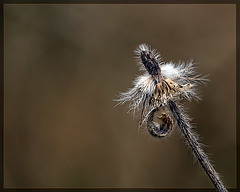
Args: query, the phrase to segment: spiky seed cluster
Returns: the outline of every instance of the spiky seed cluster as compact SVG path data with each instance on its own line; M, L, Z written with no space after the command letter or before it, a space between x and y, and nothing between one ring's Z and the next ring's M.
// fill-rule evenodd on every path
M130 89L126 92L120 94L118 100L121 105L126 102L130 102L129 107L131 112L135 115L135 111L141 110L140 125L142 125L147 117L152 114L151 112L160 108L161 107L167 107L168 102L171 98L171 100L178 101L184 98L189 100L194 99L199 99L195 88L197 83L204 83L206 80L206 78L196 74L195 70L196 68L192 60L186 63L182 62L177 65L172 62L163 62L159 54L156 50L145 44L141 44L134 52L140 66L140 70L146 71L142 76L137 77L133 83L134 87Z

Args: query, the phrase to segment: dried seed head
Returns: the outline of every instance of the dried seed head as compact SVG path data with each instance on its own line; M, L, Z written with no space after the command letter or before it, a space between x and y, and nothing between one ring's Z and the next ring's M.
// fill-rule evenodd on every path
M199 161L218 191L227 192L217 173L209 161L207 156L202 149L197 136L194 132L190 124L190 120L184 112L184 108L181 106L179 101L183 98L189 99L193 98L198 99L195 88L197 83L203 83L206 81L206 77L201 77L200 75L196 75L195 70L195 66L193 65L193 61L176 65L171 62L167 63L162 62L160 56L155 50L151 50L150 46L143 44L136 49L135 53L138 58L141 70L145 70L146 73L136 78L134 82L134 87L126 92L120 94L118 101L122 104L128 101L130 102L130 109L135 115L135 111L141 109L140 126L147 120L147 128L150 134L155 137L165 137L171 132L173 125L176 122L192 150L195 156ZM154 119L154 113L161 111L161 116L158 116L158 120L161 120L160 124L156 123Z
M133 115L137 111L141 110L141 115L140 124L142 124L144 120L151 112L153 110L163 106L167 106L167 104L170 99L178 101L184 98L189 100L193 98L195 99L199 99L195 89L197 83L201 83L205 81L205 77L201 77L195 74L195 67L192 60L187 63L181 63L177 65L171 62L163 62L159 54L156 50L145 44L141 44L134 52L140 65L140 70L144 70L146 72L144 74L136 78L136 79L133 83L134 87L130 89L126 92L119 95L119 99L117 101L121 104L126 102L130 102L130 112L133 112Z

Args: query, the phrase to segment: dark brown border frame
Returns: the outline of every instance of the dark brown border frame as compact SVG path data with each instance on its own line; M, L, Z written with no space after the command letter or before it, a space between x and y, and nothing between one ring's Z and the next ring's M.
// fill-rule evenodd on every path
M124 0L63 0L21 0L23 1L15 0L1 0L0 7L0 24L1 28L0 33L1 38L0 45L0 94L0 158L0 191L7 192L15 192L19 191L23 192L27 191L40 192L60 191L75 192L79 191L96 192L110 191L117 192L145 192L162 191L167 192L178 191L190 191L199 192L206 191L210 192L216 190L213 188L199 188L201 189L193 188L170 189L168 188L147 188L143 189L139 188L73 188L16 188L12 189L8 188L4 188L4 157L3 159L4 151L4 108L3 110L4 104L4 4L235 4L236 6L236 78L236 91L237 96L236 107L237 121L236 123L237 127L236 131L237 143L237 175L236 173L237 187L235 188L228 188L228 192L235 192L240 191L239 179L240 167L238 164L240 157L239 144L240 146L240 138L239 140L240 132L238 131L239 125L239 111L240 107L239 96L239 88L240 78L239 74L240 66L240 40L239 36L240 32L240 0L183 0L179 1L175 0Z

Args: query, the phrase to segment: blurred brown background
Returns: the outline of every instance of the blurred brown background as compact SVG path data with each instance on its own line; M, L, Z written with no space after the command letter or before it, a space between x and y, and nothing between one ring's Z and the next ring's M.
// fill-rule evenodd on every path
M177 127L168 139L155 139L146 132L138 132L138 120L127 115L128 105L114 107L118 93L127 90L139 72L132 51L141 43L147 43L158 50L165 61L174 61L194 59L198 62L198 73L209 74L210 81L207 86L199 86L203 100L199 102L185 102L189 116L193 117L202 142L206 145L205 149L227 187L235 187L236 183L236 67L236 34L235 5L222 5L218 4L200 5L80 5L10 5L5 5L5 54L5 78L5 151L4 161L5 187L160 187L213 187L208 177L193 157L190 149L185 145L184 140Z

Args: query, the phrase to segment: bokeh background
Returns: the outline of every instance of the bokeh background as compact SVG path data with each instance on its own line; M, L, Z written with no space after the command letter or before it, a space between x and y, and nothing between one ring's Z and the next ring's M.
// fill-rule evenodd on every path
M4 8L4 68L5 72L4 81L4 113L4 181L5 187L149 187L156 188L175 187L213 187L210 180L194 158L191 151L185 144L181 133L176 127L168 139L155 139L144 131L138 131L138 121L127 114L128 105L115 107L118 93L132 86L132 82L140 73L132 52L140 43L147 43L160 52L164 61L184 61L193 58L198 64L198 73L209 74L210 81L207 86L199 86L203 100L199 102L185 102L189 113L197 127L196 131L200 134L202 142L206 145L205 149L227 187L236 187L236 34L235 5L220 4L174 5L167 4L149 5L145 4L137 5L89 5L85 4L71 5L20 5L6 4Z

